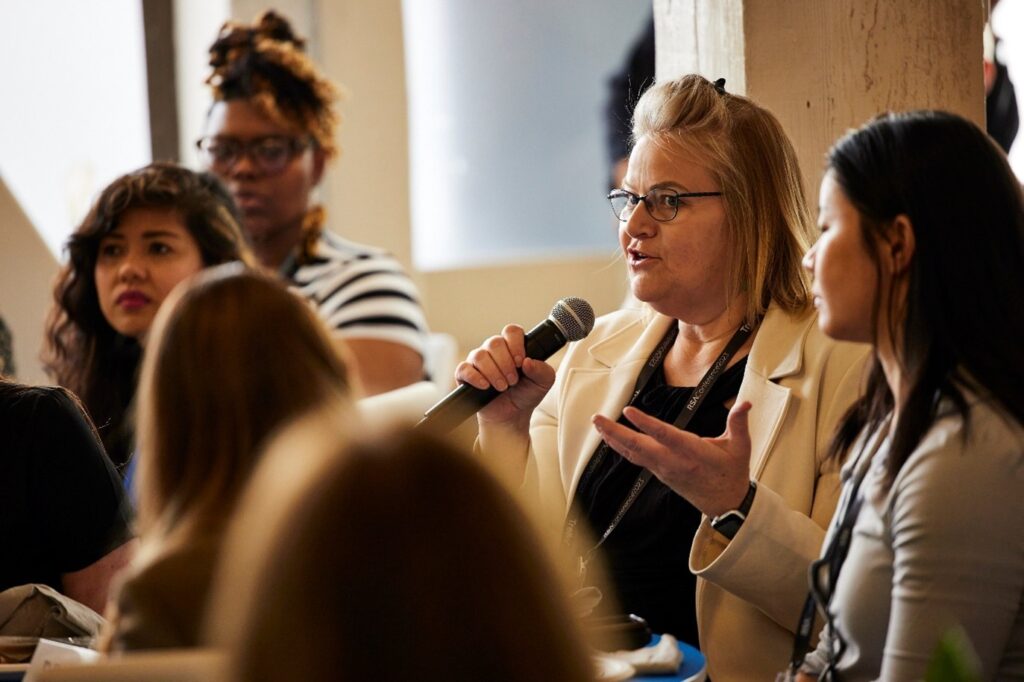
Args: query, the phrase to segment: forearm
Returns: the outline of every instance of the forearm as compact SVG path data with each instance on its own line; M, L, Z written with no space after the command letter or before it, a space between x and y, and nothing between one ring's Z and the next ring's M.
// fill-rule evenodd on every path
M510 486L520 486L525 477L530 448L529 424L511 423L494 423L478 418L478 448L485 456L488 462Z
M818 557L825 531L805 514L791 509L781 497L765 485L760 485L751 512L735 537L730 541L713 530L705 518L698 531L690 561L690 568L696 575L717 585L755 606L781 626L791 631L795 628L808 590L807 571L811 562Z

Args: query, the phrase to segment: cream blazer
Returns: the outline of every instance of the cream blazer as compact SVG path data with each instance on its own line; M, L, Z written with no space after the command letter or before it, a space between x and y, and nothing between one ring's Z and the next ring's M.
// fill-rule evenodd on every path
M760 483L748 519L731 542L710 528L707 518L703 519L692 546L690 562L697 579L697 614L701 649L708 659L708 675L717 682L736 680L770 680L787 665L794 630L807 592L807 565L817 557L839 493L838 465L825 459L827 445L836 422L858 394L869 346L833 342L818 330L816 312L794 317L770 307L752 346L737 399L751 401L750 428L752 443L751 476ZM646 308L620 311L601 317L590 335L570 348L560 367L553 388L531 416L531 441L524 486L530 495L536 494L553 518L564 521L579 480L600 439L590 420L597 413L616 420L632 393L639 371L674 320Z

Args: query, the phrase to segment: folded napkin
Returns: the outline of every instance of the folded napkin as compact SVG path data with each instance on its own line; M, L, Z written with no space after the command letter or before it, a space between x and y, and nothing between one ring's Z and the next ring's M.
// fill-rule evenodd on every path
M635 669L637 674L648 674L677 673L683 660L683 652L679 649L677 640L672 635L664 634L656 645L633 650L623 650L612 652L609 656L627 662Z

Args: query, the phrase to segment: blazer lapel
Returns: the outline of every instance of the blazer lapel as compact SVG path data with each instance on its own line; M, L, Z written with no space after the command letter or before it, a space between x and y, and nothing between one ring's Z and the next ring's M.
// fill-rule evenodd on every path
M562 457L561 475L567 501L571 502L578 482L592 455L600 444L600 437L591 422L591 415L600 414L614 420L618 418L630 398L641 368L674 320L652 312L592 346L588 351L592 362L586 365L569 368L565 381L559 419L561 423L559 448L562 453L575 453L576 457Z
M776 381L799 372L802 368L804 345L807 334L816 317L812 314L795 318L772 306L762 322L749 356L744 378L737 400L749 400L752 404L749 420L751 440L751 456L750 471L754 478L760 477L785 418L790 402L790 388L779 385Z

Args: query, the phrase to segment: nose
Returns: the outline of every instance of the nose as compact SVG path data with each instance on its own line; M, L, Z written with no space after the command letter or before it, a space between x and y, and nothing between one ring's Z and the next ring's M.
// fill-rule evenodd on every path
M251 156L250 150L244 149L239 152L239 154L225 174L227 177L238 178L248 178L255 177L258 173L258 169Z
M146 273L146 269L144 259L132 249L126 254L119 264L117 273L119 281L126 282L136 281L144 279Z
M631 238L638 239L653 236L656 232L658 228L658 223L650 215L647 209L647 204L641 200L633 210L629 217L623 224L623 229Z

